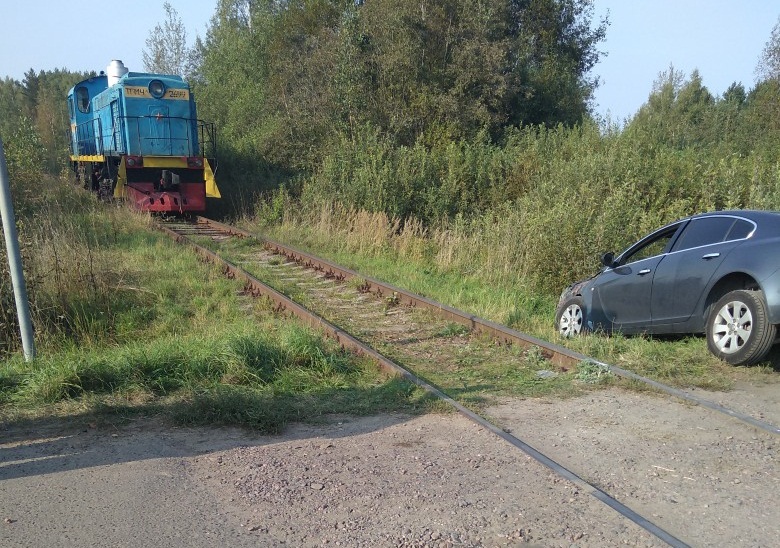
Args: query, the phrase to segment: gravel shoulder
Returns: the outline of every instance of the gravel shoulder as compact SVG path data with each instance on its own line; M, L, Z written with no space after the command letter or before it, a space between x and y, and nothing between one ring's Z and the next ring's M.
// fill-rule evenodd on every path
M322 425L294 425L281 436L263 436L233 428L177 428L146 418L121 427L54 421L0 426L0 545L7 546L476 546L662 546L662 542L517 450L457 414L421 416L332 417ZM780 546L778 437L746 426L730 418L652 394L606 390L567 400L510 400L489 409L489 415L512 433L602 488L667 531L694 546Z

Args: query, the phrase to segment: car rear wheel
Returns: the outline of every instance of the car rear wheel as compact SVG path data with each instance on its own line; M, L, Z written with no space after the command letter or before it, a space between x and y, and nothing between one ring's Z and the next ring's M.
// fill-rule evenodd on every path
M567 338L579 335L588 331L583 299L578 296L568 298L559 306L556 315L556 328L561 336Z
M706 331L708 348L714 355L732 365L745 365L758 362L768 353L774 341L776 333L776 326L769 323L767 311L762 291L738 290L726 294L713 305L708 316Z

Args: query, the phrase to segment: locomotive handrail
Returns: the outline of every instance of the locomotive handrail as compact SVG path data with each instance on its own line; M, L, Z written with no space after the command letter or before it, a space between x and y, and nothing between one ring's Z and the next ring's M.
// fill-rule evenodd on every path
M128 143L124 143L124 137L128 132L119 131L120 127L130 128L132 123L135 127L134 133L136 149L141 151L143 142L153 140L166 142L171 145L175 143L185 143L189 155L205 157L212 159L216 157L216 133L214 124L197 118L166 116L145 115L141 116L121 116L116 118L112 128L111 135L103 133L102 120L98 117L75 126L75 135L70 135L75 155L118 155L127 154L134 148ZM150 137L144 132L140 131L140 122L146 119L161 119L183 122L187 128L185 137L162 136Z

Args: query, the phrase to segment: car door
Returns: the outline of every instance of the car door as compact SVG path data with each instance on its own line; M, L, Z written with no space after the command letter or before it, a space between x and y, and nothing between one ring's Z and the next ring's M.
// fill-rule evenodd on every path
M682 221L658 230L635 244L619 256L614 265L605 269L600 275L593 289L593 300L612 324L613 328L627 333L645 330L650 327L652 319L651 312L651 301L653 276L658 266L665 260L666 254L674 241L674 237L687 221Z
M715 272L732 249L754 229L754 225L749 221L728 215L715 215L692 219L679 236L663 262L657 266L653 278L651 301L651 312L653 320L653 329L665 331L661 327L686 322L696 309Z

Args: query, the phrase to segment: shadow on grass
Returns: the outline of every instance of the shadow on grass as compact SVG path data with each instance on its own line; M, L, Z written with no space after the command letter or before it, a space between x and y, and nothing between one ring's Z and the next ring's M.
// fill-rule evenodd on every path
M765 358L761 363L769 366L775 372L780 373L780 344L776 343Z
M362 389L329 389L310 394L279 394L227 386L196 394L181 395L166 401L158 400L140 405L114 404L97 404L87 411L62 417L21 418L4 422L0 427L0 481L10 479L153 458L185 457L243 446L262 445L279 441L279 435L292 423L313 424L317 427L293 429L303 437L345 437L366 433L405 421L430 409L433 400L431 396L398 379L393 379L381 385ZM342 423L352 423L350 428L342 428ZM340 427L332 426L336 418Z
M743 367L767 366L776 372L780 372L780 338L778 338L774 345L766 356L757 364L748 365ZM669 334L667 335L655 335L649 338L664 342L674 343L688 339L694 339L706 349L707 343L705 334Z

